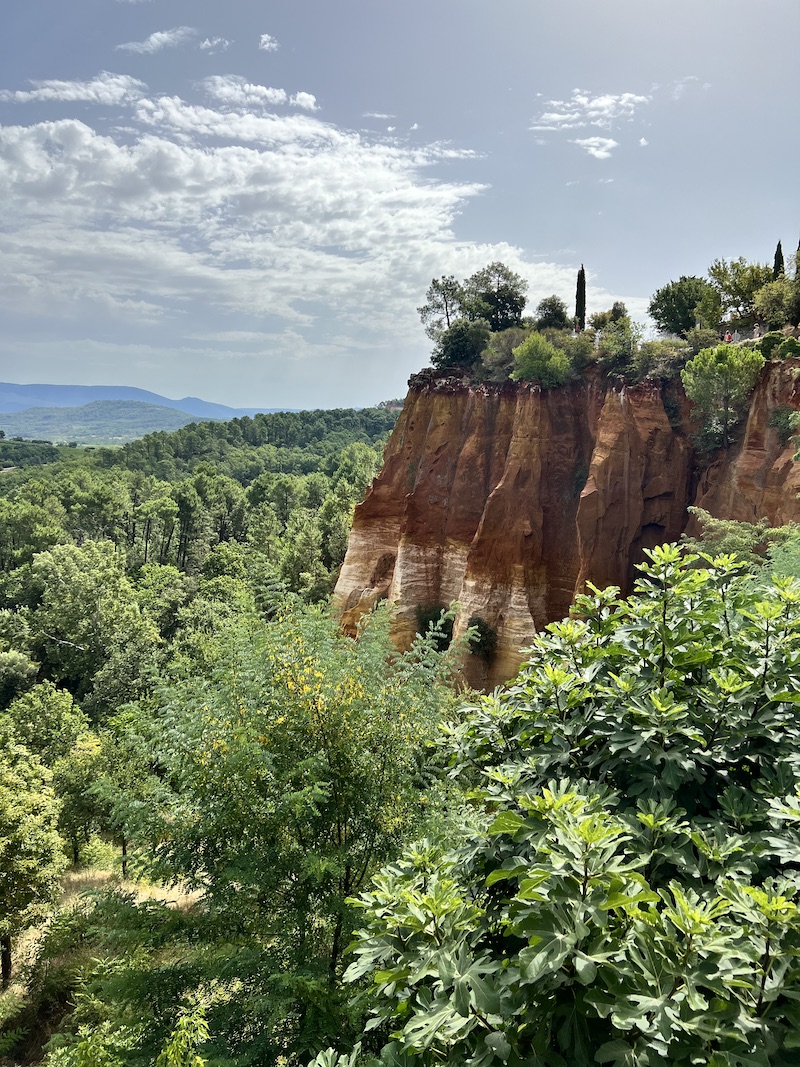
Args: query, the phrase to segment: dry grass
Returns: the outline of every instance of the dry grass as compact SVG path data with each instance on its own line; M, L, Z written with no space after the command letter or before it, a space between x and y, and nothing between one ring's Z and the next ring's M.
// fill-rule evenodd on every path
M68 908L74 905L83 893L108 888L115 888L132 894L137 902L149 900L159 901L181 910L185 910L201 899L202 893L198 890L190 890L180 886L162 886L142 880L123 880L117 870L94 868L70 870L62 878L62 893L58 904L62 908Z

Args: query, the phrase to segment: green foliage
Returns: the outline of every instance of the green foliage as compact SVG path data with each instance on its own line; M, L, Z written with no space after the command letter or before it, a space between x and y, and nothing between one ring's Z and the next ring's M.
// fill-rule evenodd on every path
M794 435L800 423L800 414L797 410L786 405L781 405L774 408L770 413L768 425L776 430L781 444L785 447Z
M769 332L760 339L759 348L765 359L771 359L775 350L785 341L785 336L782 331L777 330Z
M435 648L441 652L445 651L452 643L455 616L453 611L443 604L420 604L416 606L415 613L418 635L423 636L429 635Z
M552 345L541 333L533 332L517 347L513 350L515 369L511 376L514 381L538 381L544 389L557 387L567 382L572 375L572 365L566 353Z
M38 664L34 663L26 654L11 649L0 653L0 709L5 708L20 694L34 684L38 669Z
M496 655L497 645L497 632L485 619L474 614L468 621L468 629L475 632L470 642L470 651L475 655L479 656L488 662L492 661Z
M72 407L34 407L2 416L9 435L19 435L25 438L45 438L50 441L70 442L72 447L83 445L118 445L153 432L174 430L194 421L194 417L184 412L164 406L138 401L116 400L103 400ZM52 462L59 457L54 448L46 462Z
M715 346L719 340L718 328L710 328L701 326L693 328L686 333L686 339L690 347L691 352L696 355L704 349Z
M209 1040L209 1031L202 1008L196 1009L182 1013L164 1048L156 1060L155 1067L205 1067L207 1060L197 1053L197 1048Z
M734 324L746 327L752 326L756 319L756 296L761 289L773 280L772 268L766 264L748 263L743 256L733 260L717 259L709 266L708 275L711 283L717 292L724 315L728 316Z
M643 331L641 327L627 316L627 315L611 319L602 331L598 351L598 361L606 373L628 377L633 377L635 373L634 366Z
M485 320L490 330L496 332L521 325L522 312L525 306L528 283L500 261L495 261L472 275L464 282L463 304L465 313L471 320Z
M461 315L465 297L463 285L452 275L433 280L426 294L426 303L417 309L426 334L432 341L438 341L442 334L451 327L457 318Z
M792 577L800 581L800 528L795 524L782 528L784 536L774 541L769 547L767 554L770 573L780 578Z
M689 343L678 339L665 339L640 342L633 353L631 362L633 375L638 381L646 378L665 381L677 377L680 370L685 364L691 353Z
M60 838L57 831L58 805L51 784L52 776L39 760L15 740L7 721L0 723L0 954L2 958L2 986L6 986L10 975L12 939L16 934L44 918L54 901L59 887L59 877L65 865Z
M703 278L692 276L681 276L677 282L673 281L656 291L652 298L648 307L648 313L661 331L685 338L688 331L694 327L699 317L696 311L697 307L705 300L704 311L715 289ZM712 319L719 316L711 315Z
M707 511L698 507L689 507L688 512L701 529L698 539L683 534L682 542L686 551L716 555L730 555L757 567L763 562L763 554L773 534L766 519L753 523L734 520L716 518Z
M775 356L781 359L794 358L800 357L800 340L795 337L786 337L777 347L774 352Z
M141 953L92 978L112 1019L119 1018L118 998L125 1002L125 1020L139 1020L153 1042L147 1020L156 1013L155 1036L164 1048L162 1004L186 1002L210 984L218 991L206 1007L211 1036L204 1052L213 1063L273 1062L277 1055L311 1054L349 1028L349 1011L338 990L341 956L353 923L349 899L419 826L439 789L426 766L428 748L438 721L451 661L434 652L434 634L420 640L407 655L397 655L388 640L389 615L383 610L367 619L357 641L343 635L326 612L288 605L267 625L252 614L231 620L215 637L207 671L174 680L137 712L128 712L112 725L135 763L152 773L137 786L118 784L114 816L163 878L203 892L202 909L187 919L188 963L176 967L154 960L144 976ZM133 908L122 924L137 938L145 916Z
M768 282L759 289L754 298L755 314L771 329L777 329L791 322L795 301L795 294L796 288L794 280L782 275L775 280Z
M576 290L575 321L577 330L581 332L585 329L586 321L586 274L582 263L577 276Z
M523 342L530 332L528 328L518 327L512 327L491 335L486 347L481 354L481 365L479 369L483 379L496 382L506 381L511 375L514 369L514 359L513 350Z
M619 321L621 319L629 317L626 306L622 301L615 301L610 309L600 312L594 313L589 320L590 326L596 330L601 331L605 329L610 323Z
M487 323L481 319L474 320L463 318L458 320L440 335L431 355L431 365L438 369L450 368L468 370L477 365L489 339L490 333Z
M381 1056L385 1064L536 1064L545 1067L703 1063L785 1067L796 1062L800 976L800 880L794 867L800 857L800 793L797 661L800 657L800 589L783 580L754 592L751 577L729 556L698 567L671 545L650 552L633 596L625 601L612 589L577 598L576 617L547 627L530 648L530 660L512 685L483 699L452 732L453 768L473 784L469 796L474 812L455 843L417 845L384 870L359 901L365 915L347 977L374 981L373 1025L389 1038Z
M522 311L526 303L527 281L498 260L475 273L461 283L451 276L434 279L426 294L426 303L417 309L427 336L435 342L432 363L434 367L469 366L475 364L488 338L488 331L497 332L521 325ZM486 330L482 346L475 352L480 330L467 329L469 323L479 325Z
M714 349L705 349L686 365L681 373L684 389L704 422L701 440L706 447L727 447L731 442L731 432L744 413L746 402L759 377L764 364L764 357L759 353L736 345L722 345Z
M536 307L535 316L535 326L538 331L549 329L563 330L571 327L571 321L568 315L566 303L554 293L553 295L542 299Z
M89 725L87 717L74 702L71 694L65 690L59 689L49 681L44 681L16 698L1 717L6 719L11 725L15 738L32 753L40 757L45 766L52 768L57 761L69 753L80 736L87 731Z
M785 266L781 240L779 240L776 247L773 265L773 278L777 279L785 274Z
M0 468L38 466L54 462L59 458L59 449L48 441L31 441L0 439Z
M50 678L67 688L98 715L106 713L118 702L134 698L147 683L147 664L151 663L159 640L155 629L142 614L129 582L122 572L122 562L110 541L87 541L82 546L60 545L37 556L31 568L29 595L33 603L30 619L33 647L37 659L47 666Z

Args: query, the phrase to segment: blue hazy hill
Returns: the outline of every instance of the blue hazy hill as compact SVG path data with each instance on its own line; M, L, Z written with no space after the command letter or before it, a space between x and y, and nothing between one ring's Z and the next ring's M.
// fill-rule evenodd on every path
M272 407L234 408L193 397L186 397L175 400L146 390L123 386L91 386L36 384L25 385L0 382L0 414L20 412L30 408L47 408L78 407L98 401L127 401L138 402L176 410L198 419L228 420L233 418L286 410Z

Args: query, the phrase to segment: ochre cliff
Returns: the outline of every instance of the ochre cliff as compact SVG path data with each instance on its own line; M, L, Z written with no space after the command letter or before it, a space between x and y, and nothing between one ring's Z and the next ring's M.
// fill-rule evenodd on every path
M780 404L800 408L800 389L794 389L800 363L769 364L753 397L742 441L698 477L684 407L673 394L669 418L658 385L612 386L595 377L547 392L530 383L472 386L430 371L416 376L385 452L384 466L355 514L349 547L334 594L345 625L354 629L360 615L386 597L395 605L394 635L398 645L407 646L417 629L417 607L459 602L456 635L477 615L497 632L497 653L488 661L473 654L464 662L467 681L484 689L513 676L536 629L567 614L574 596L588 582L629 588L643 549L678 538L687 526L687 506L695 502L719 517L753 519L765 516L774 524L800 518L800 467L769 425L770 412Z

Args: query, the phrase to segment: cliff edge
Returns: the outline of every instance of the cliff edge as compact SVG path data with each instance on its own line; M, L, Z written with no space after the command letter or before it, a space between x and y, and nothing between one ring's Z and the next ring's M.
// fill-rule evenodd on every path
M456 636L476 617L497 633L497 646L492 656L469 655L464 669L468 683L486 689L514 676L535 631L568 613L574 595L589 583L629 588L644 549L679 538L688 525L687 506L696 503L718 517L754 520L765 516L773 525L800 519L800 465L769 423L772 410L783 405L800 409L800 360L768 364L752 399L741 441L700 474L696 470L685 405L674 391L666 405L659 385L619 386L591 377L562 388L543 391L536 384L510 382L472 386L430 370L412 377L406 403L386 448L383 467L355 514L347 553L334 595L345 626L354 629L360 616L386 597L395 605L394 636L399 646L407 646L418 628L418 609L459 602Z

